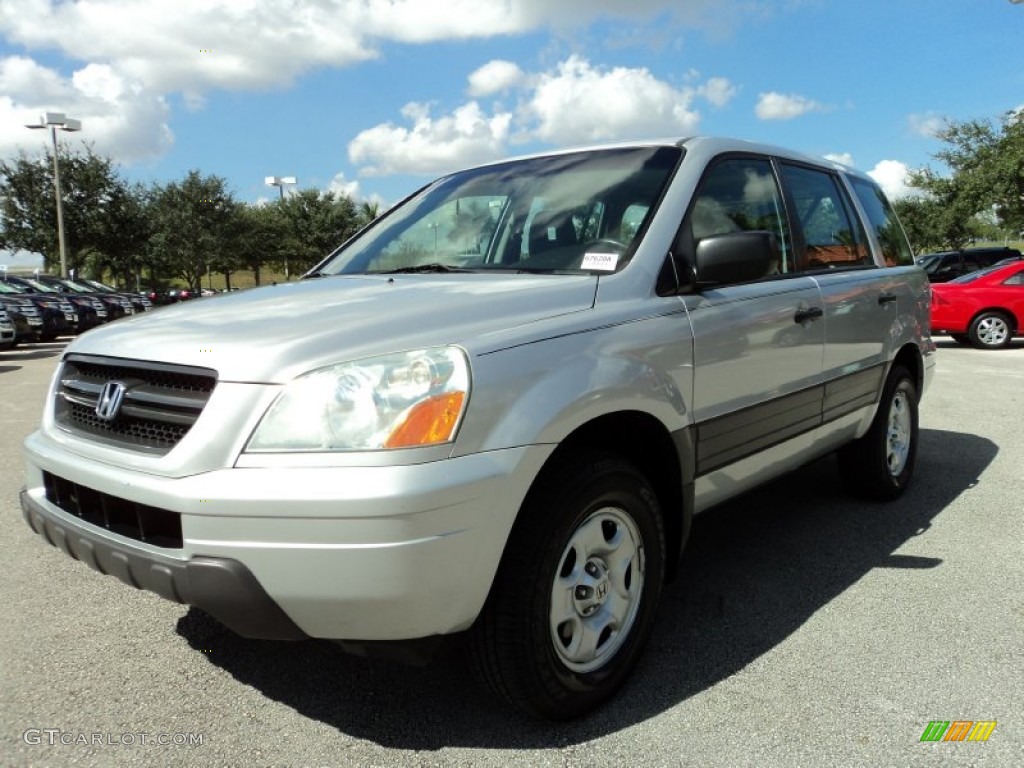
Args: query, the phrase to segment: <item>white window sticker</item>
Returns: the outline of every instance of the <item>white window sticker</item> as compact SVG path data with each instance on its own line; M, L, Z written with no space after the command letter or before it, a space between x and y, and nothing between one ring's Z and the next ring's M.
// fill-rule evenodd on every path
M618 258L618 254L608 253L587 252L584 255L581 266L582 269L590 269L604 271L614 271L617 265Z

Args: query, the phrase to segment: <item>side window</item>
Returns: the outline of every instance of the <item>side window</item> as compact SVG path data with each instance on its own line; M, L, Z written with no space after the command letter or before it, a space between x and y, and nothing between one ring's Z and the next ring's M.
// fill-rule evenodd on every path
M912 251L901 226L891 206L879 187L873 183L863 179L851 177L850 181L859 202L864 210L881 246L884 260L887 266L910 266L914 264Z
M770 162L766 158L727 158L718 162L709 170L702 182L689 216L689 225L693 250L701 239L715 235L741 231L764 230L774 233L780 249L780 272L786 273L794 271L788 226L781 196Z
M1024 271L1017 272L1017 273L1006 279L1003 283L1004 285L1013 286L1024 286Z
M804 236L804 257L801 263L808 269L835 268L873 265L863 230L836 176L828 172L804 167L782 164L781 174L793 201L795 212Z

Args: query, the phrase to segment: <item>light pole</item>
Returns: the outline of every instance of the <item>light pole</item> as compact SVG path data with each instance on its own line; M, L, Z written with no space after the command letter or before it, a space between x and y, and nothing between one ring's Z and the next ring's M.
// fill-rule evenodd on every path
M284 187L287 185L295 185L297 181L296 177L292 176L281 177L277 176L266 176L265 183L270 186L276 186L279 190L281 200L284 200ZM290 279L288 255L286 250L284 262L285 276L286 281Z
M67 259L63 221L63 214L62 197L59 170L57 135L57 129L68 132L75 132L81 130L81 120L66 117L64 113L47 112L42 115L38 124L29 124L25 127L32 129L41 129L50 128L53 148L54 178L54 183L57 217L58 238L61 276L66 279L68 275Z

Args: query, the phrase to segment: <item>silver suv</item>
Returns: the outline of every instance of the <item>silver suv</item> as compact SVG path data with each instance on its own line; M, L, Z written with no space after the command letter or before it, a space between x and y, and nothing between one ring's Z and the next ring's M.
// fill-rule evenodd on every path
M917 447L918 401L933 372L928 285L884 196L872 179L842 166L770 147L717 138L569 150L497 163L445 176L411 196L338 249L300 281L168 308L90 332L66 348L38 430L25 443L29 473L21 501L28 524L46 540L106 574L206 611L240 634L254 638L330 638L359 653L425 652L447 635L466 641L476 671L499 695L532 714L552 718L577 717L602 703L624 681L648 638L663 584L674 574L693 516L833 450L850 489L876 499L896 498L911 480Z

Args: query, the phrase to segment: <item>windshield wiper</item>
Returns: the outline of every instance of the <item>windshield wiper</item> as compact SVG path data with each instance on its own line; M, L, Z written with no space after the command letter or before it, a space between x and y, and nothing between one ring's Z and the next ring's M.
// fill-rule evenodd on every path
M424 273L472 272L474 270L451 266L440 263L428 263L426 264L415 265L377 272L376 274Z

